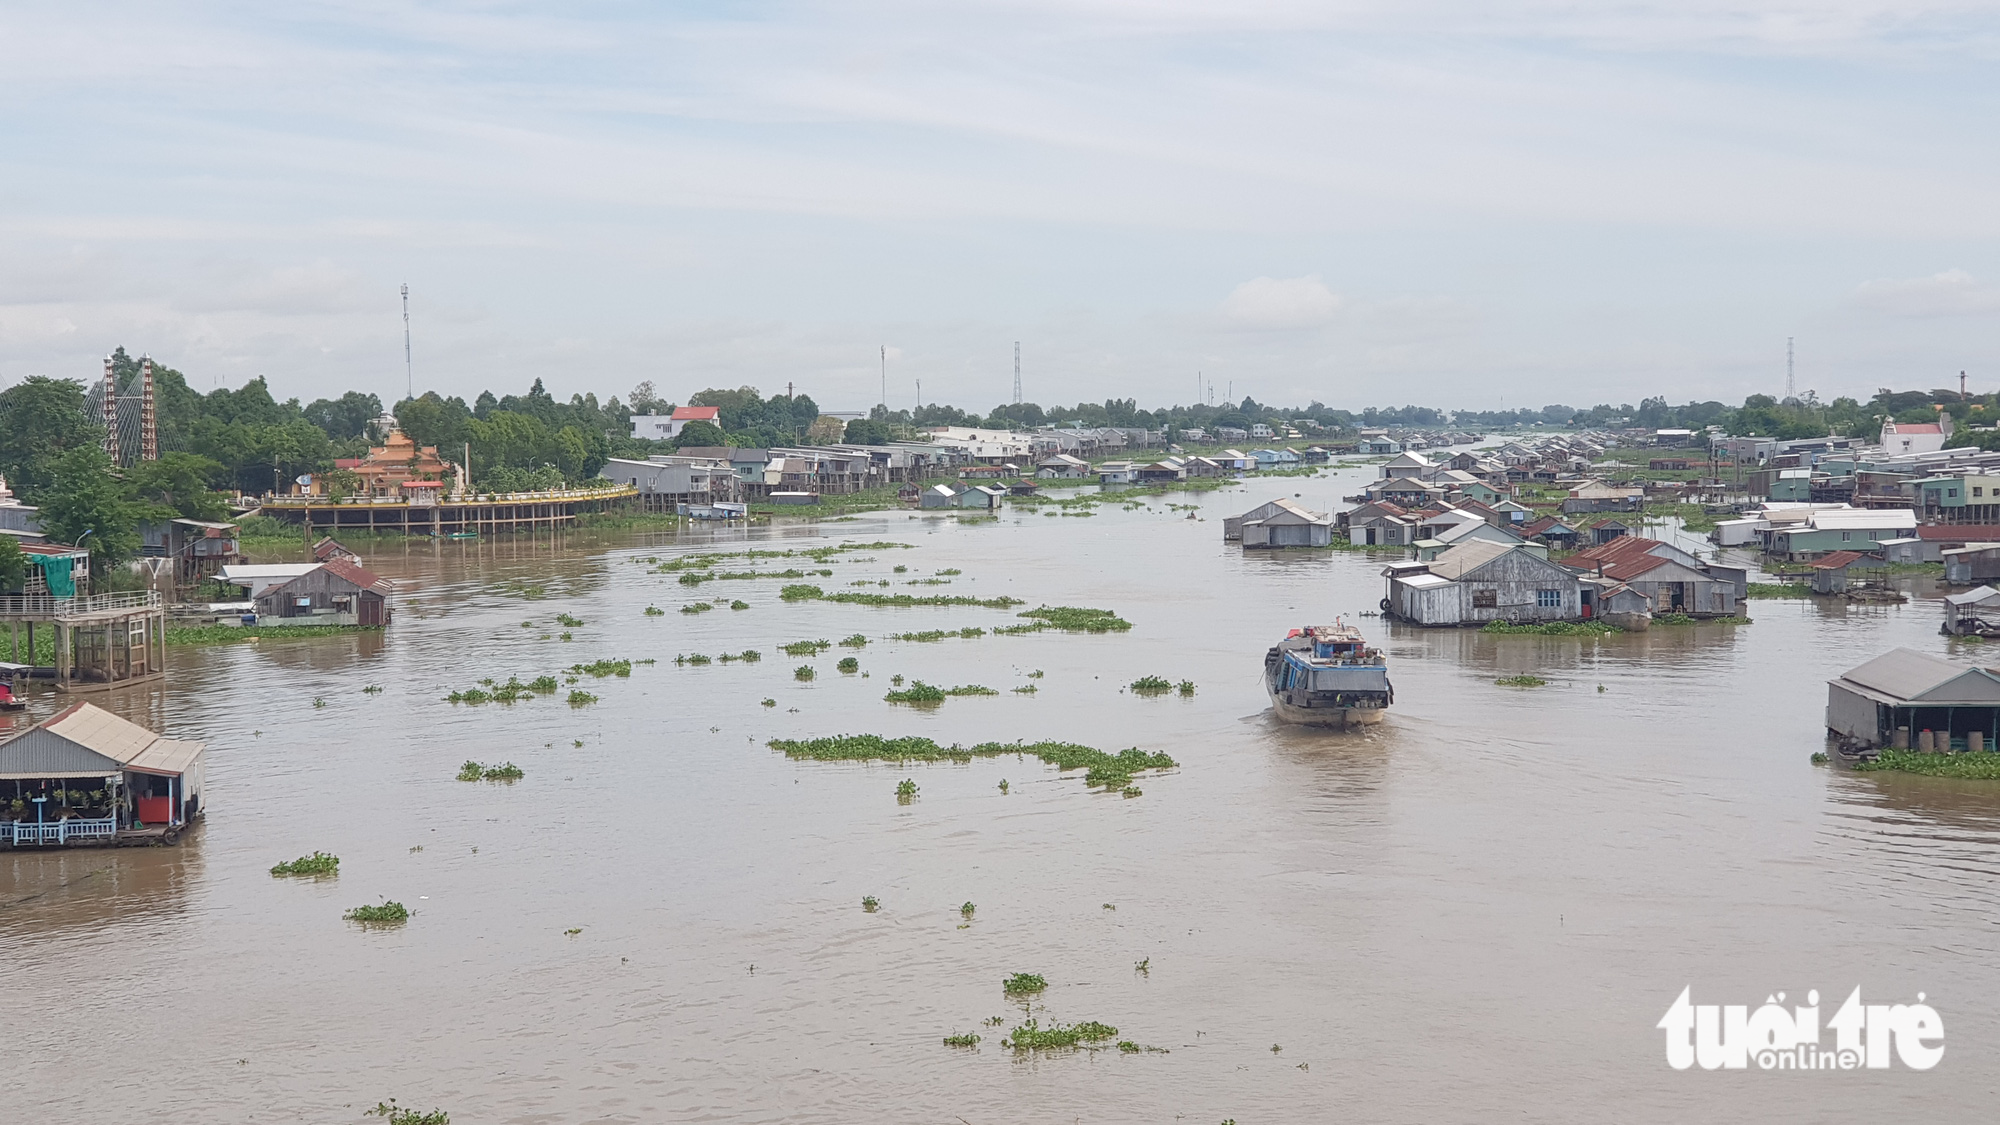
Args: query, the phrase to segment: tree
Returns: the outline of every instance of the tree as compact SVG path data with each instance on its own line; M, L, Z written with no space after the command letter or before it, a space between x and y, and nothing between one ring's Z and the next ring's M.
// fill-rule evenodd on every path
M714 424L706 421L693 421L686 424L675 441L676 448L720 447L728 444L725 433Z
M51 541L87 547L93 558L112 566L136 555L142 542L137 528L140 521L155 513L148 506L131 498L128 484L114 475L111 461L100 447L81 446L62 456L55 464L53 478L41 501L40 520Z
M885 422L871 419L856 419L848 422L844 432L844 440L846 444L885 445L891 438L891 430Z
M39 500L41 492L53 483L57 461L69 451L82 447L101 448L105 430L91 417L80 381L31 376L0 394L0 470L15 491L30 502Z
M841 419L828 415L820 415L808 428L805 435L807 442L815 444L825 444L840 441L844 435L845 425Z
M135 499L168 511L181 518L214 521L224 520L228 514L227 498L209 486L224 473L224 466L208 458L184 452L167 452L156 461L142 462L123 471Z
M31 563L15 537L10 535L0 535L0 592L15 592L22 589Z
M383 412L379 396L349 390L337 400L319 399L303 409L305 418L333 438L353 438L363 434L371 420Z

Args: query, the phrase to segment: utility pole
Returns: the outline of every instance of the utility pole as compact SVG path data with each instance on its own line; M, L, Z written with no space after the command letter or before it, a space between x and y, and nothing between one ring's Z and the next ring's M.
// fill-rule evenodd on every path
M1023 403L1023 395L1020 366L1020 341L1014 341L1014 366L1013 401L1016 405Z
M1960 376L1961 387L1960 388L1960 401L1963 402L1967 400L1967 377L1966 372L1962 370Z
M887 413L886 400L886 343L881 348L881 402L883 410Z
M402 309L405 326L406 364L406 398L413 398L413 366L408 302L409 290L407 283L401 285Z

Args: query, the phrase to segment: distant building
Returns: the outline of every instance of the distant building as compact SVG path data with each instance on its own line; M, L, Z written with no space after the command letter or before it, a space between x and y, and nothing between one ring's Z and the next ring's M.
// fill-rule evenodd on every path
M338 558L310 566L305 572L282 583L269 585L253 597L259 617L277 618L286 624L385 626L390 623L392 584L353 562Z
M636 439L659 440L676 440L687 424L696 421L703 421L720 426L719 408L707 406L684 406L675 409L670 415L647 414L631 416L632 437Z
M1930 453L1942 450L1953 431L1953 420L1949 414L1940 412L1936 423L1897 423L1892 419L1884 420L1880 440L1884 453L1889 455Z

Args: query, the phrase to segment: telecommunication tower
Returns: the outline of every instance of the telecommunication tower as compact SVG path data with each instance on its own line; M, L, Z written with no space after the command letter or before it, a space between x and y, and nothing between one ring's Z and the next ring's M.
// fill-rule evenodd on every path
M1788 402L1796 397L1795 388L1793 338L1787 337L1787 371L1785 391L1785 398Z
M881 348L881 405L886 413L886 343Z
M112 355L106 355L104 362L104 376L101 411L106 427L104 450L114 465L118 464L119 459L114 368Z
M402 310L405 327L406 362L406 397L413 397L413 366L411 345L410 322L408 305L409 287L405 282L401 287Z
M1019 405L1023 400L1023 393L1020 366L1020 341L1014 341L1014 363L1013 402Z

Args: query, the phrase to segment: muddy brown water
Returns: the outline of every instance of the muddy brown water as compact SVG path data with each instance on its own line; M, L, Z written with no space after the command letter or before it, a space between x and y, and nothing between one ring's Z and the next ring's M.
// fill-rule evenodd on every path
M1935 589L1916 579L1908 606L1858 609L1760 601L1754 626L1672 628L1600 642L1362 626L1391 653L1398 703L1385 725L1340 735L1274 725L1257 676L1263 650L1290 626L1373 609L1381 561L1338 552L1246 553L1220 542L1221 517L1282 492L1331 507L1365 470L1199 495L1200 521L1153 504L1079 519L1013 512L985 524L894 513L815 525L366 547L369 563L409 589L387 636L173 650L168 686L96 700L210 747L208 822L181 848L0 855L0 991L8 1000L0 1095L10 1120L351 1121L385 1097L477 1122L1585 1121L1965 1117L1995 1089L2000 786L1816 768L1826 678L1897 643L1943 653ZM1944 1014L1948 1053L1936 1069L1800 1075L1668 1069L1656 1021L1686 985L1698 1002L1755 1004L1779 989L1909 1003L1920 990ZM880 538L914 545L841 557L823 586L963 570L950 586L893 588L1113 608L1135 624L1130 634L872 643L858 654L866 678L775 651L785 641L1011 623L1011 611L782 604L776 581L715 582L691 592L633 558ZM1030 759L923 765L792 762L764 747L767 738L845 733L923 734L944 741L1059 739L1166 751L1182 764L1125 800ZM1024 1013L999 987L1016 970L1049 979L1032 1015L1043 1021L1101 1020L1156 1052L1013 1053L999 1042ZM625 679L583 680L601 702L447 705L448 690L603 658L655 658ZM1002 689L923 712L882 702L894 674ZM342 857L336 880L273 880L267 867L319 848ZM339 915L386 896L417 911L406 927L364 932ZM1136 698L1119 686L1149 673L1198 682L1194 698ZM523 766L514 786L452 780L465 758ZM673 656L754 648L761 663L676 667ZM719 594L754 607L683 616L680 605ZM1493 680L1531 670L1552 683L1526 691ZM985 1037L970 1051L940 1044L961 1031ZM557 613L585 619L563 643Z

